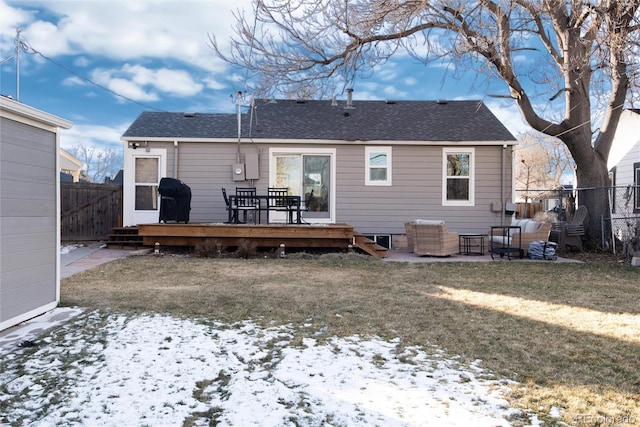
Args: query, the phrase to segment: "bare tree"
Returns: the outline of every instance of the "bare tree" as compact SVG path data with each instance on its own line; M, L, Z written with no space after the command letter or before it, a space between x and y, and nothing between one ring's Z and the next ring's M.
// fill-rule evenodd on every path
M80 144L68 150L76 157L85 163L86 168L83 172L84 177L91 182L100 183L104 182L105 178L113 176L118 170L122 162L121 156L112 148L99 149L95 146L88 146Z
M524 198L527 205L531 199L543 197L562 187L562 181L568 171L573 172L573 162L566 146L559 140L532 131L519 136L519 145L515 152L516 167L515 178L515 184L518 195Z
M550 178L551 166L546 156L546 152L541 149L541 146L536 148L527 150L518 150L517 155L515 180L516 184L516 189L528 205L530 199L542 196L544 193L543 189L550 189L554 188Z
M508 89L502 96L513 99L527 123L535 130L560 139L567 147L575 161L578 187L601 188L609 184L607 160L621 112L638 75L638 0L359 0L254 0L255 16L237 12L236 36L231 41L231 53L224 54L214 36L210 37L212 46L220 57L251 72L260 93L296 93L296 88L303 88L308 95L310 86L319 88L316 97L329 93L340 83L350 84L354 78L366 75L397 53L408 52L420 61L446 60L453 75L469 70L501 79ZM583 193L579 201L590 210L590 235L599 235L600 219L608 210L606 191ZM564 109L562 117L550 117L548 111ZM525 55L529 61L519 61Z
M573 172L574 163L566 146L560 140L534 132L529 132L519 136L519 145L515 152L516 162L516 189L527 193L526 197L537 197L547 191L556 189L562 185L562 181L568 172Z

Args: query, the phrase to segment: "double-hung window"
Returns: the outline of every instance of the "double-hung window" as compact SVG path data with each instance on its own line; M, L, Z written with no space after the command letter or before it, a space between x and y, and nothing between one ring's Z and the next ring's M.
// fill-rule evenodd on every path
M365 156L366 168L365 185L372 186L390 186L392 182L392 151L391 147L365 147Z
M454 148L456 147L443 147L443 175L442 202L443 206L474 206L475 181L474 171L475 169L475 152L474 148L468 147Z

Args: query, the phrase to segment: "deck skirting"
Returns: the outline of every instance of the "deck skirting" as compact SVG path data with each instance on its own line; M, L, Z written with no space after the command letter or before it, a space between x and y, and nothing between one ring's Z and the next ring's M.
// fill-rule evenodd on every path
M285 243L286 247L305 248L334 248L347 249L349 245L353 243L354 233L354 228L347 224L334 224L320 225L306 224L302 225L288 224L251 225L247 224L168 223L162 224L138 224L138 235L142 237L144 246L154 246L156 242L163 246L195 246L206 241L215 241L224 246L237 246L240 240L249 240L256 243L257 247L266 247L273 248Z

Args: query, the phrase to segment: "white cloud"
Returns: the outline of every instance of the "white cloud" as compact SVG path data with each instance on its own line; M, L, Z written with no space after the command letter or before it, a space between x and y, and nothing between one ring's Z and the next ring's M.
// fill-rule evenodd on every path
M152 0L122 1L51 1L35 0L27 2L14 0L8 1L9 7L4 1L0 0L0 13L3 19L8 16L19 25L24 26L23 34L35 49L48 56L83 54L99 55L107 59L122 60L145 58L177 60L210 71L223 71L227 65L216 57L209 45L209 34L215 34L222 46L226 45L232 32L231 8L249 6L249 0L173 1ZM32 15L24 9L27 4L47 9L59 17L54 21L33 20ZM9 28L2 26L1 29L5 38L9 36ZM13 30L11 37L15 37L15 28Z
M357 82L354 88L353 97L354 100L379 100L383 98L383 96L380 89L381 85L373 81L366 80L368 81L363 81ZM344 93L338 93L337 96L338 100L345 100L347 96L346 92Z
M521 113L513 101L508 102L494 101L485 102L485 104L493 113L514 136L517 137L521 134L531 130L531 128L524 120Z
M12 42L16 35L16 30L22 27L22 25L32 20L32 13L21 9L10 7L5 1L0 0L0 20L0 36L3 41L1 46L3 52L11 50L14 47Z
M147 102L160 100L157 93L145 91L142 87L129 80L118 78L113 78L108 83L108 88L117 94L128 98L135 101L143 101Z
M400 90L396 87L392 85L388 85L383 88L382 93L384 95L386 99L391 99L396 100L401 99L405 99L407 98L409 94L405 91Z
M52 23L43 21L37 21L28 25L21 34L31 47L34 50L48 57L53 56L60 52L68 52L70 48L68 38L60 35L58 27Z
M175 70L161 69L154 72L154 80L152 83L156 88L163 92L180 96L189 96L194 95L202 90L203 86L202 84L195 82L187 72L180 70Z
M155 101L160 99L159 92L172 96L183 96L187 97L195 95L202 91L204 85L197 82L184 70L172 70L164 68L158 69L151 69L138 65L125 64L121 69L96 69L91 74L91 80L118 94L136 101ZM83 83L79 78L70 78L65 80L65 84Z
M375 76L379 79L385 81L393 81L397 80L400 72L399 68L397 63L393 61L388 61L383 64L375 68Z
M113 127L98 125L74 124L70 129L61 131L60 138L60 144L63 149L69 150L75 147L82 145L89 147L108 148L119 150L122 148L121 136L130 124L117 125Z
M90 84L89 83L76 76L72 76L74 77L70 77L63 80L63 85L66 86L86 85Z
M77 58L74 60L74 65L80 67L88 67L91 63L91 61L86 57L82 56Z
M206 77L202 79L202 81L206 86L208 88L214 90L221 90L228 86L224 85L226 84L220 83L217 79L210 77Z
M403 80L405 85L410 86L416 85L418 82L418 80L414 77L408 77Z

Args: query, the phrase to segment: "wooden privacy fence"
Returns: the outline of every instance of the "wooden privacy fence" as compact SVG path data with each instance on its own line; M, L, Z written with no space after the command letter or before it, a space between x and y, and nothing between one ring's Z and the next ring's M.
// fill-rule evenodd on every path
M542 202L536 202L522 203L518 202L520 203L516 203L517 218L534 218L537 213L544 211L544 207Z
M83 183L61 183L61 241L107 240L113 229L122 225L122 185Z

